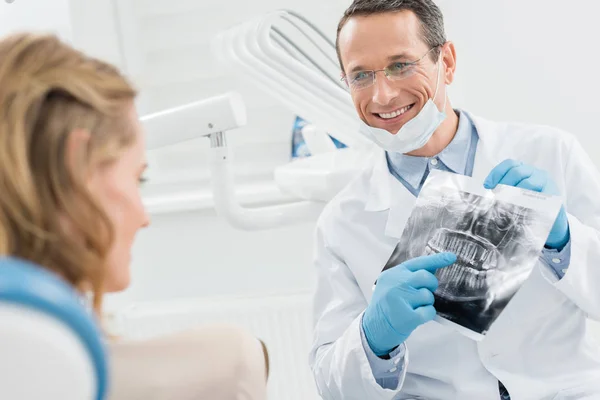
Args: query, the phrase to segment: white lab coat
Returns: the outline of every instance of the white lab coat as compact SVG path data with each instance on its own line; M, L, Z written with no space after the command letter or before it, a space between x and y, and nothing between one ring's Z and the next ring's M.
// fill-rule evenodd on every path
M600 399L600 349L586 329L587 317L600 319L600 176L591 160L573 136L553 128L520 124L496 123L471 116L479 134L473 177L483 182L490 170L505 158L517 159L549 172L563 194L570 225L572 251L570 265L566 274L560 281L549 267L539 261L528 279L490 329L484 341L475 342L436 322L430 322L416 329L406 342L403 383L396 390L382 389L375 380L361 341L360 326L361 317L371 298L373 285L397 244L416 201L415 197L389 173L383 151L375 150L368 168L328 204L318 223L316 238L316 265L318 280L314 306L315 332L310 361L318 388L324 400L428 399L499 400L498 380L502 381L514 400L567 399Z

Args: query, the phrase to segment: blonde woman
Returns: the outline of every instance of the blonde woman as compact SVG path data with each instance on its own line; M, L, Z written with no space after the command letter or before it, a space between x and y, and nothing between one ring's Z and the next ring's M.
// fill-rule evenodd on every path
M140 126L134 105L136 91L122 74L114 67L85 55L50 35L18 34L0 40L0 255L9 255L32 261L59 275L82 294L91 294L94 311L100 316L103 293L124 290L130 283L130 252L136 233L151 223L140 198L139 186L146 166L144 133ZM140 399L264 399L268 371L266 351L259 341L243 330L224 326L213 326L149 341L137 342L107 340L112 364L110 399Z

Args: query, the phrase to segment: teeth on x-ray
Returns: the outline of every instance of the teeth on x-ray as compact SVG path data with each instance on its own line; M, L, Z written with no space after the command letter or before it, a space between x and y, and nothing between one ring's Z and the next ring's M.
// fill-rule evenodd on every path
M488 296L493 295L487 291L493 285L494 271L489 271L496 268L498 259L496 248L484 238L476 237L468 233L442 228L436 231L433 237L427 244L427 249L429 253L452 252L457 255L457 262L451 266L437 271L436 275L440 284L436 294L449 300L459 301L488 300Z
M445 228L441 228L435 232L434 236L427 244L434 252L454 252L462 262L476 270L486 270L497 267L497 249L488 240L482 237L477 237L469 233L456 231Z
M440 316L479 333L485 332L526 278L541 249L536 247L539 237L547 236L546 220L536 210L446 187L428 188L430 195L420 196L406 226L398 245L384 269L391 268L407 260L426 254L451 252L457 255L457 261L451 266L439 269L435 274L439 282L434 306Z

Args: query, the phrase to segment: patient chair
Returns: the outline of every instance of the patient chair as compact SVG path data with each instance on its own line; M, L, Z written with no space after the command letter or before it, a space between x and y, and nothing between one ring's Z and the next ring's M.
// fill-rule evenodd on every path
M73 288L51 272L31 263L15 258L0 258L0 399L39 400L82 400L87 399L100 400L105 399L108 385L107 360L101 334L94 319L84 306Z

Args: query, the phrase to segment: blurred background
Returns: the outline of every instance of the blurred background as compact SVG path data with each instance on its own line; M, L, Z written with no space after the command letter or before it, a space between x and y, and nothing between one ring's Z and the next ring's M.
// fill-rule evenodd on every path
M273 400L317 398L306 360L311 340L310 296L315 282L312 261L312 236L315 220L283 228L249 232L235 229L216 214L213 206L207 162L208 140L200 139L150 152L149 181L143 192L152 217L152 226L138 235L133 254L133 284L127 291L106 298L107 317L121 334L142 338L208 321L225 320L247 325L266 341L271 351L273 372L269 393ZM209 44L216 33L236 24L277 9L290 9L302 14L334 40L337 23L350 0L168 0L17 0L0 3L0 34L26 29L52 31L85 51L120 66L139 87L138 112L143 115L234 90L242 94L248 110L248 124L227 134L235 156L235 173L239 200L250 207L277 203L286 197L273 181L273 169L290 161L295 113L215 61ZM552 125L574 133L599 167L600 161L598 51L600 3L587 0L505 0L501 2L474 0L437 0L445 16L447 37L456 44L458 65L456 79L449 92L454 106L490 119Z

